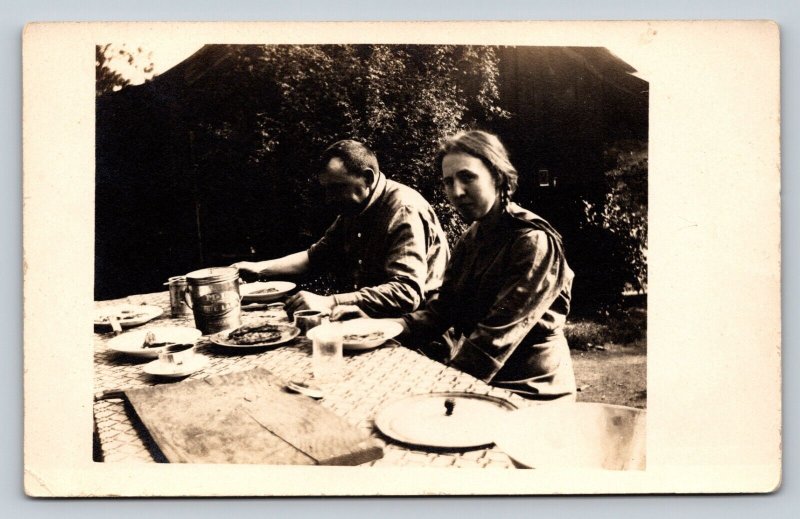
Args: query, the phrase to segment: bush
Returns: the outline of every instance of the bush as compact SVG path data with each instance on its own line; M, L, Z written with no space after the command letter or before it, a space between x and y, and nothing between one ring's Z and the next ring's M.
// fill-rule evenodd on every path
M612 244L611 252L615 257L611 264L616 270L606 274L620 279L618 289L621 293L624 286L639 292L647 290L647 240L648 202L647 179L648 165L647 144L642 141L630 141L615 144L608 150L607 156L611 166L604 175L606 183L604 192L597 201L584 200L585 221L582 227L587 231L601 234L607 243Z
M646 348L647 313L645 308L639 307L631 308L617 308L613 310L605 311L591 318L581 318L573 320L569 320L565 328L565 334L571 348L584 350L610 343L620 345L634 345Z
M333 215L322 212L313 178L319 167L317 160L326 146L339 139L352 138L366 143L377 152L381 169L391 178L416 189L431 202L452 241L465 229L444 196L434 158L440 139L468 126L483 125L505 114L497 105L497 60L493 47L406 45L337 45L281 46L231 46L234 64L230 81L223 80L208 85L206 109L196 116L197 140L207 155L199 162L204 169L213 164L213 174L219 174L224 164L244 160L235 175L246 173L258 179L248 183L275 187L268 193L261 187L258 198L274 199L270 217L251 221L250 244L258 257L280 253L271 237L275 235L273 222L280 221L283 233L289 235L280 215L294 214L293 235L306 237L306 241L292 246L305 246L328 226Z

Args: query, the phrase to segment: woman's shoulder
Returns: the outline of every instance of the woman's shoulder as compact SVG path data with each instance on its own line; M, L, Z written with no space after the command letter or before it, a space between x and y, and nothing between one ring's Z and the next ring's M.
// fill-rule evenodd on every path
M513 203L509 205L507 212L507 226L512 236L512 243L514 248L527 250L531 255L535 255L549 248L551 239L555 238L554 233L550 231L551 227L545 220L534 213Z
M516 234L520 235L531 236L536 238L546 235L545 228L550 226L545 220L534 213L511 202L508 207L506 213L506 227Z

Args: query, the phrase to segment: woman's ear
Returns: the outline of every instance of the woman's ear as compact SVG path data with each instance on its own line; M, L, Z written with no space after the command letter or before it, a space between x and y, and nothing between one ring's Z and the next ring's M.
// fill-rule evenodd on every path
M493 174L494 184L498 192L501 193L506 189L506 178L502 175L494 175Z

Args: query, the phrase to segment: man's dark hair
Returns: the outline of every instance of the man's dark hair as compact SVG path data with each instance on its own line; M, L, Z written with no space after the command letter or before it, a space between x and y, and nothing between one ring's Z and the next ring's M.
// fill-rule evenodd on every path
M363 171L367 169L372 169L376 175L379 171L377 158L372 150L362 143L357 141L348 139L336 142L328 147L322 154L320 163L322 170L326 167L331 159L336 158L341 160L349 175L360 176Z

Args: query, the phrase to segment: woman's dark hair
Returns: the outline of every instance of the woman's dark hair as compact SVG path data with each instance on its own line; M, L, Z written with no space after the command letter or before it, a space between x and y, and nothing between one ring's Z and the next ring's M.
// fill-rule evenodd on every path
M480 159L489 170L500 187L504 204L508 202L516 190L518 183L518 172L511 163L506 149L497 136L487 132L478 130L460 132L447 138L442 142L435 161L441 167L445 154L462 152Z

